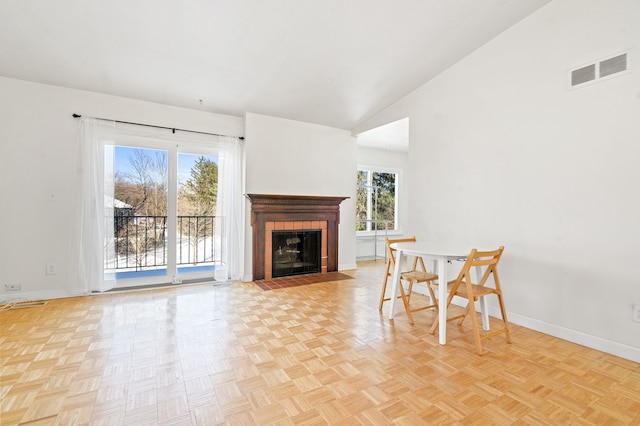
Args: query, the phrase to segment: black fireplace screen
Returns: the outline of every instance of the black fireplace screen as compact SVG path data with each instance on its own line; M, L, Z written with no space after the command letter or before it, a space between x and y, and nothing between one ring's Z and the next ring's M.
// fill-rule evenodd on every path
M281 277L286 276L321 272L321 230L289 230L285 231L272 231L272 277Z

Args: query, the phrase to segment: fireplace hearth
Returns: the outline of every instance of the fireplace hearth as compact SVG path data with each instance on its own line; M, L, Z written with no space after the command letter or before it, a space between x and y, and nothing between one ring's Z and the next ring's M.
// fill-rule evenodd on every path
M253 234L253 280L271 279L275 277L313 273L323 273L337 271L338 263L338 241L339 205L346 197L308 196L257 194L246 194L251 201L251 222ZM308 259L290 262L288 270L281 268L283 263L276 263L276 257L281 262L293 256L298 247L287 247L299 244L294 242L297 237L304 241L297 233L315 231L319 238L320 267L306 270L300 265ZM274 238L278 239L281 231L297 234L288 237L290 245L287 241L274 243Z

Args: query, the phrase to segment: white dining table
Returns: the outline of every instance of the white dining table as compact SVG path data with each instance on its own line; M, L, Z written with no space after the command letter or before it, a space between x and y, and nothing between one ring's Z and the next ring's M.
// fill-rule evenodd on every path
M431 261L433 270L430 272L436 272L438 276L438 292L437 292L439 320L439 343L443 345L446 344L446 322L447 314L446 310L448 273L448 263L455 260L465 260L471 250L468 246L464 248L435 243L417 241L419 242L393 243L390 247L396 250L396 257L392 280L391 295L389 313L389 318L393 320L400 282L400 275L404 256L419 256ZM479 302L481 308L483 328L487 331L489 327L488 315L484 300L481 298ZM479 281L481 274L480 267L476 271Z

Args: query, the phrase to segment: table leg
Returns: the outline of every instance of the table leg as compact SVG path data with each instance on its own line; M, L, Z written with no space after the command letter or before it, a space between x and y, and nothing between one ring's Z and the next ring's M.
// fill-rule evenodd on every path
M428 268L428 271L432 273L437 273L438 263L436 259L431 258L431 259L427 260L431 262L430 264L430 268Z
M485 297L480 297L479 300L483 329L487 331L490 330L489 321L489 317ZM476 266L476 282L479 283L482 278L482 270L480 266Z
M389 319L393 319L395 310L395 307L397 299L398 287L400 284L400 280L401 270L403 259L403 255L402 250L398 249L396 252L396 256L393 274L392 277L392 282L390 300L389 315Z
M438 279L439 285L438 285L439 327L439 343L442 345L446 344L446 335L447 311L446 307L447 297L447 260L443 258L436 259L438 266Z

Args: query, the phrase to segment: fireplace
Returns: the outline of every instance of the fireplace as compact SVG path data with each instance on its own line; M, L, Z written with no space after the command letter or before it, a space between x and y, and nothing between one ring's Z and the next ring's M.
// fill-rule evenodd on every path
M305 230L293 231L289 230L279 231L272 231L272 242L271 246L272 254L272 277L275 278L285 276L314 273L320 273L322 264L321 247L322 233L320 229L314 230Z
M348 197L300 196L259 194L246 194L251 201L251 220L253 235L253 280L270 279L279 276L313 273L323 273L337 271L338 265L338 242L339 204ZM274 238L279 238L279 232L285 232L296 233L296 236L289 237L291 245L296 238L301 238L297 234L309 231L315 231L319 240L320 266L316 268L305 270L294 267L287 271L278 270L283 268L275 267L274 256L283 256L286 250L286 236L283 244L278 242L274 243ZM292 256L294 251L298 249L292 247L287 255ZM280 261L285 261L284 257L279 257ZM281 248L281 252L275 253Z

